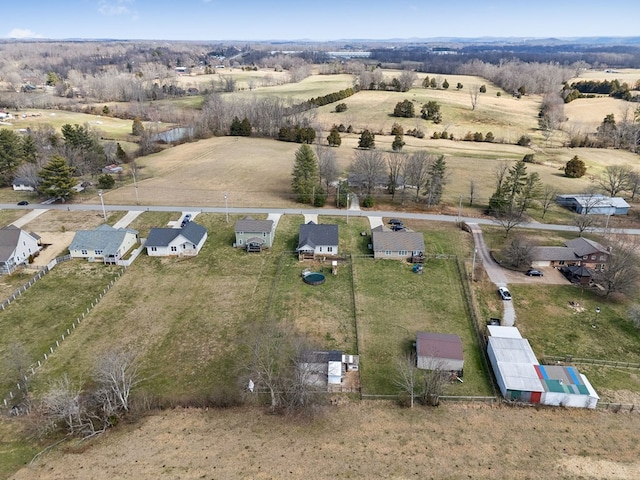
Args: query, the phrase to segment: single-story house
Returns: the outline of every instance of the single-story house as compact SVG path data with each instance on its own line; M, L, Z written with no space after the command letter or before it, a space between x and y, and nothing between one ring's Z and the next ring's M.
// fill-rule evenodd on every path
M30 179L22 177L16 177L12 183L12 187L14 191L31 191L31 192L35 191L38 185L37 181Z
M322 256L334 256L338 255L339 234L338 225L334 224L317 224L311 221L306 224L301 224L299 230L299 237L298 246L296 250L301 258L314 258L319 255Z
M610 249L603 246L597 242L583 237L579 237L565 242L565 246L556 246L534 247L532 250L532 266L536 267L555 266L553 267L574 266L582 266L596 270L604 270L609 259Z
M450 372L454 372L462 378L464 362L462 342L459 336L454 334L447 334L423 332L418 332L416 344L417 368L428 370L433 370L437 369Z
M499 387L504 398L508 400L537 404L572 407L595 408L599 397L585 376L579 373L575 367L567 366L556 366L540 365L528 341L521 336L518 331L514 334L515 327L498 327L494 326L490 330L488 341L487 352Z
M271 248L275 237L275 222L272 220L257 220L249 216L236 221L234 229L235 231L235 246L242 248L246 248L247 251L259 251L263 248Z
M423 234L421 232L399 231L394 231L384 226L379 226L372 229L372 248L374 252L374 258L379 259L398 259L411 261L414 258L424 257L425 245Z
M21 265L29 261L30 256L36 256L40 250L40 237L33 233L29 233L13 225L9 225L0 229L0 274L11 274Z
M579 214L620 215L627 215L630 206L623 198L617 197L611 197L599 194L564 194L556 196L556 202L561 205L574 211Z
M354 173L348 174L347 181L348 185L353 188L368 189L370 181L366 175ZM371 188L376 189L386 189L390 187L390 179L388 175L381 175L374 178ZM400 175L396 179L396 189L400 189L404 187L404 177Z
M107 263L114 263L121 259L126 253L134 247L139 240L137 231L129 228L116 228L104 224L93 230L81 230L77 231L69 247L70 254L72 258L86 258L89 262L100 261Z
M120 166L115 164L111 164L102 168L102 173L109 174L122 173L124 169Z
M146 241L145 245L148 256L194 256L198 254L207 239L207 230L202 226L194 222L187 222L184 227L178 228L152 228Z

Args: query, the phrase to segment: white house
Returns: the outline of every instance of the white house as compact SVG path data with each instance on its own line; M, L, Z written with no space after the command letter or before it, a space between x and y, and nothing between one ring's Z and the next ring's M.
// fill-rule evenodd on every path
M204 227L194 222L187 222L183 228L152 228L146 241L145 245L148 256L194 256L198 254L207 239L207 232Z
M127 228L115 228L104 224L93 230L81 230L77 231L69 247L70 254L72 258L86 258L89 262L100 261L107 263L114 263L121 259L127 252L133 248L138 241L138 231Z
M12 274L20 265L28 262L31 255L35 256L40 251L39 237L35 234L27 232L13 225L9 225L0 229L0 274Z
M12 187L14 191L27 191L34 192L38 184L33 180L22 177L16 177L12 183Z
M306 224L300 225L299 234L299 240L297 250L299 256L334 256L338 255L339 234L338 225L334 224L317 224L311 221Z

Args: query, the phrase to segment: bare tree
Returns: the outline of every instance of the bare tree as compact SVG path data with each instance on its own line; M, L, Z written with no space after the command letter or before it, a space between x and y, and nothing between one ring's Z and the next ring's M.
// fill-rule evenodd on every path
M472 112L476 108L478 101L480 92L480 88L479 85L475 84L470 87L469 91L472 109Z
M358 176L367 194L371 194L378 183L387 179L388 175L386 162L384 153L378 150L356 150L352 161L349 170L354 175Z
M326 146L323 146L318 143L316 145L316 154L318 165L319 174L321 181L324 180L327 193L329 190L330 184L336 180L340 174L337 162L337 156L334 149Z
M434 359L430 363L424 374L424 388L422 394L423 401L426 405L435 406L439 406L440 398L443 394L450 378L450 374L444 369L444 365L442 361Z
M630 166L620 165L611 165L606 167L604 172L598 179L598 184L609 196L614 197L629 188L629 178L633 171Z
M14 343L8 346L8 353L2 369L2 380L8 384L12 384L12 388L17 387L16 395L13 401L15 405L21 412L29 410L29 390L30 368L32 364L31 360L25 346L21 343Z
M399 74L398 80L400 85L400 89L403 93L409 91L412 87L417 78L417 74L413 71L409 70L404 70Z
M405 184L416 188L415 202L419 200L419 196L428 179L430 167L434 160L433 156L429 155L426 151L417 151L409 156L406 163L405 172Z
M580 214L575 213L572 218L572 223L577 227L579 232L579 236L582 236L584 232L588 230L595 225L596 219L594 215Z
M508 173L510 168L509 163L505 161L501 161L498 165L495 166L494 173L496 187L496 191L502 189L503 185Z
M630 199L633 201L640 190L640 175L637 171L632 171L629 175L628 191L629 191L631 195Z
M518 235L513 238L505 252L505 259L513 267L519 268L531 265L533 245L528 239L521 235Z
M420 390L423 386L423 382L421 380L421 372L417 367L417 359L415 351L412 351L397 359L396 370L396 375L394 379L395 385L408 394L410 398L410 408L413 408L415 398L421 394Z
M475 198L476 189L476 185L474 180L470 178L469 185L469 205L472 206Z
M395 195L397 187L401 186L404 193L404 178L403 174L405 170L406 159L406 155L399 153L392 153L387 156L387 160L389 171L389 192L392 196L392 200L395 199Z
M122 349L118 349L107 352L99 358L95 366L93 378L97 385L104 390L110 401L114 406L116 410L129 411L130 405L130 397L132 389L142 381L139 375L139 362L136 353L132 350Z
M506 205L496 212L496 222L504 229L505 233L505 238L507 238L512 229L523 223L524 219L524 215L520 208L514 205Z
M53 381L42 399L42 411L46 422L41 426L44 435L58 428L63 428L67 434L73 435L83 431L85 427L84 412L80 401L81 389L78 385L73 383L65 374L63 377Z
M636 329L640 329L640 305L638 304L633 304L629 309L627 315L628 318L633 325Z
M542 220L548 211L555 202L555 200L558 194L558 190L554 187L547 184L546 183L540 194L539 200L542 210Z
M631 295L637 293L638 283L640 279L640 271L637 253L640 247L636 239L621 237L617 237L612 243L612 247L607 261L603 269L596 270L594 277L594 281L603 288L602 290L606 298L613 293L621 293L627 295Z

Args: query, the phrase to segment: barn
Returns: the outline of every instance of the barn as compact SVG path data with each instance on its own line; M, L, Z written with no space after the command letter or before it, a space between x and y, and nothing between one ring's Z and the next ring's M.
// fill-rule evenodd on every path
M416 344L417 362L417 368L428 370L440 369L446 371L454 372L460 377L462 377L464 364L462 343L459 335L438 333L418 332Z
M588 408L596 408L599 397L586 377L578 372L574 366L546 365L540 365L528 341L522 337L516 327L490 326L487 351L495 376L503 397L507 400L546 405Z

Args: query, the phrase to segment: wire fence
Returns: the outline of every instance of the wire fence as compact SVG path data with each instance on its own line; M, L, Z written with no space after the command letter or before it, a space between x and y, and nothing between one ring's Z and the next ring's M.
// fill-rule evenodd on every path
M614 361L597 359L593 359L574 357L570 354L565 356L546 356L541 359L541 363L546 365L563 364L589 365L631 369L640 370L640 363L636 363L621 361Z
M56 350L76 329L91 311L109 291L127 268L123 268L117 273L116 278L111 280L105 288L95 298L81 315L76 318L62 334L51 343L47 351L43 353L42 357L28 367L28 373L24 377L24 382L27 382L29 376L33 376L44 364ZM16 408L13 402L19 398L23 389L20 384L23 384L22 379L16 383L15 389L10 390L0 406L0 408L10 413ZM58 257L63 259L53 264L50 263L44 270L50 271L56 264L71 259L64 257Z

